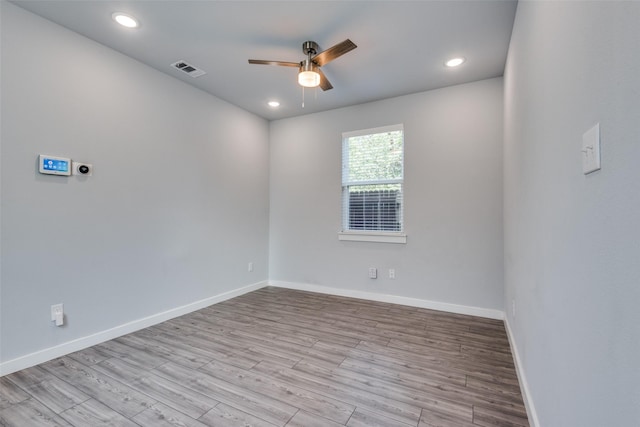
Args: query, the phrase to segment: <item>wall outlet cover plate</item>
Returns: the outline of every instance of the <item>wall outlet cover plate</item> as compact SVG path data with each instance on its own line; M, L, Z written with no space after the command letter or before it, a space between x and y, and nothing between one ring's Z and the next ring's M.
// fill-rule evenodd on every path
M585 175L601 169L600 162L600 136L599 123L583 134L582 153L583 172Z

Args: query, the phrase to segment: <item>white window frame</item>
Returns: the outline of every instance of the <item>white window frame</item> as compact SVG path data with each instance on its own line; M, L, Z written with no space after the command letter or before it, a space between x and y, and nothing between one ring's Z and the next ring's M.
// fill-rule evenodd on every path
M382 133L399 131L403 131L403 148L402 152L403 174L402 178L389 180L379 180L368 182L360 181L354 182L344 181L346 164L342 155L342 170L341 187L342 197L341 214L342 231L338 233L338 239L342 241L351 241L370 242L391 243L406 244L407 238L405 233L404 214L404 206L405 202L404 191L404 127L402 123L394 125L372 128L346 132L342 133L342 147L343 153L348 139L354 137ZM351 230L347 229L347 220L345 216L348 212L347 206L349 202L348 193L344 191L345 186L356 185L367 185L370 184L402 184L402 199L401 216L400 220L401 228L401 232L391 231L371 231Z

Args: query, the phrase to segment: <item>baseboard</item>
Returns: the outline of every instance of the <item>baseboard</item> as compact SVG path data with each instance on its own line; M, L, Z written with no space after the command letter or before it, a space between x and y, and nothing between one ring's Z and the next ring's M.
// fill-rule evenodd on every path
M136 331L189 313L261 288L268 285L267 281L263 281L197 301L159 313L117 326L113 328L67 342L4 362L0 363L0 376L5 375L69 354Z
M279 281L269 281L270 286L335 295L396 304L448 312L475 316L500 320L504 320L504 312L500 310L461 305L420 299L408 297L399 296L354 290L343 289L303 283Z
M529 387L520 357L520 354L510 326L508 316L505 316L505 325L509 342L511 347L512 353L514 357L514 361L518 378L530 425L530 427L540 427L540 425L530 391Z

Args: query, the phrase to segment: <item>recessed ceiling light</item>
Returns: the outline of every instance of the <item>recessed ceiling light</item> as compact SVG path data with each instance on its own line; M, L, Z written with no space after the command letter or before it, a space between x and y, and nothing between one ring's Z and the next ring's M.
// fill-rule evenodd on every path
M456 67L460 65L466 61L467 60L463 57L459 57L457 58L453 58L447 61L445 64L448 67Z
M129 28L135 28L139 27L139 24L137 20L133 17L124 13L116 12L112 14L112 18L118 23L123 26Z
M280 103L277 101L269 101L268 104L269 106L274 108L280 106Z

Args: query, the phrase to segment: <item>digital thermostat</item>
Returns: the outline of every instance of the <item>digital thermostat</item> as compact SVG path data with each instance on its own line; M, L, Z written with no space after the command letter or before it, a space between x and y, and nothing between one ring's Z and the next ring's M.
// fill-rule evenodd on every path
M53 156L43 155L39 155L39 172L43 174L63 175L67 176L71 175L71 158L66 158Z

